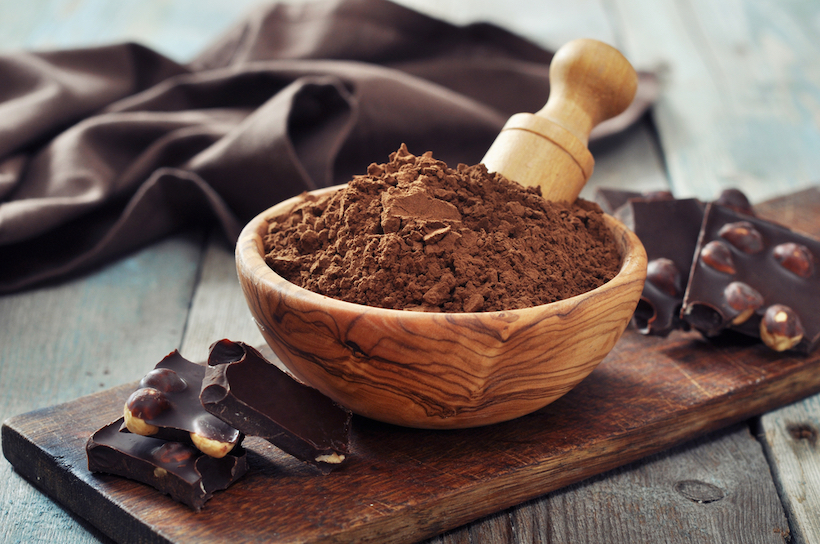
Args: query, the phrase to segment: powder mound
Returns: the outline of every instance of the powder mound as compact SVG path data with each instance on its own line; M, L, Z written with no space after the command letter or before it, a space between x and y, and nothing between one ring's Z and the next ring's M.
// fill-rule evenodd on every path
M287 213L269 219L269 228L264 240L267 264L286 280L320 294L350 302L383 308L443 312L476 312L518 309L552 302L590 291L616 276L620 266L620 254L597 204L581 200L572 205L545 201L539 188L527 188L496 173L489 173L484 165L449 167L428 152L418 157L410 153L404 144L385 164L371 164L366 175L356 176L345 188L320 198L306 193L304 201Z

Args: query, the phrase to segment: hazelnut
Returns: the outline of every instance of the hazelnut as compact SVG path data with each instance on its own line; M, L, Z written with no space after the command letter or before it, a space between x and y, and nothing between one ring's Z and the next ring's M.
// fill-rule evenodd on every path
M145 436L150 436L155 434L159 431L158 427L147 423L143 420L132 415L131 411L126 404L123 412L124 422L128 430L134 434Z
M214 439L208 438L193 432L189 434L193 443L202 453L214 458L221 458L228 454L233 448L235 444L228 442L224 442Z
M741 324L746 321L753 315L756 310L762 306L764 301L762 295L756 290L747 284L742 282L735 281L730 283L724 290L724 296L728 305L733 309L740 312L732 321L732 324L737 325Z
M194 423L194 431L190 433L190 437L194 445L201 451L210 457L221 458L225 456L238 443L240 436L239 432L220 420L209 416L204 417L199 417Z
M763 250L763 241L761 233L756 230L752 224L746 221L741 221L726 224L719 230L718 235L725 239L738 249L748 254L753 254Z
M777 245L773 251L773 255L776 261L787 270L801 277L806 278L810 277L814 272L814 257L808 248L803 245L789 242Z
M185 380L177 374L174 370L166 368L158 368L152 370L145 375L138 385L142 388L150 387L165 393L183 391L187 386Z
M650 261L647 266L647 280L660 290L670 296L674 297L678 295L681 291L680 287L681 279L680 273L674 262L667 258L658 258Z
M804 330L801 321L795 312L787 306L780 304L775 304L768 307L760 324L760 336L764 343L770 348L776 351L784 351L792 348L798 344L802 339L804 335Z
M731 253L728 247L720 241L711 241L702 248L700 254L701 261L706 265L720 272L731 274L737 273L736 272Z
M149 424L144 420L153 420L166 410L170 408L170 403L162 392L152 387L143 387L133 392L126 401L124 408L124 417L126 426L131 433L147 436L154 434L159 430L156 426Z
M334 464L338 464L342 463L345 459L345 455L334 452L330 454L324 454L318 455L315 459L316 462L323 463Z
M730 188L722 191L718 198L715 200L715 204L723 206L747 215L755 215L752 207L746 195L740 190L734 188Z
M152 452L152 457L157 461L165 464L176 463L179 465L197 455L197 450L189 445L178 442L167 442Z

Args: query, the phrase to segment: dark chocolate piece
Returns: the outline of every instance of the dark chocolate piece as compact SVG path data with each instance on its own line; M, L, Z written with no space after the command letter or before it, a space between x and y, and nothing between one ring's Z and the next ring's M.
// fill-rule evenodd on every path
M192 443L203 452L213 457L222 457L242 440L240 432L205 410L198 399L207 367L192 362L184 358L175 350L158 363L154 369L145 375L124 406L124 419L126 428L133 433L168 440Z
M631 323L643 334L665 336L675 329L688 329L688 325L679 318L685 289L703 218L703 204L696 199L654 200L632 199L626 205L628 222L626 224L638 237L646 249L648 262L647 277L642 295Z
M820 241L797 233L783 226L717 205L708 205L683 305L683 318L707 336L715 335L728 328L763 339L766 344L778 351L786 349L808 352L814 349L820 336L820 278L816 271L816 262L820 255ZM775 306L766 320L762 319L771 306Z
M247 435L264 438L287 453L326 472L336 468L349 453L349 438L351 413L318 391L297 381L268 361L254 348L243 343L222 340L212 345L200 399L205 409L232 425Z
M94 433L87 443L88 468L92 472L111 474L128 478L149 485L196 510L200 510L216 491L225 489L247 472L247 463L244 449L240 446L235 448L227 455L219 459L207 456L189 444L159 439L120 431L123 420L119 419Z

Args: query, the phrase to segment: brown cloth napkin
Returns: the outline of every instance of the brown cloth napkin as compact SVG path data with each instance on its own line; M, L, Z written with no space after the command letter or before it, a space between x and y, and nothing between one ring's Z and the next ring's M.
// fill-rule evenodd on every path
M415 155L429 150L450 165L478 163L510 114L539 110L547 100L549 52L492 24L451 25L384 0L337 0L295 6L283 4L265 6L227 32L186 66L135 43L55 52L19 52L0 56L0 292L11 292L72 275L114 259L188 225L216 220L232 240L250 217L281 200L307 190L345 182L374 162L382 162L404 142ZM654 98L651 85L626 114L598 133L619 131L638 119Z

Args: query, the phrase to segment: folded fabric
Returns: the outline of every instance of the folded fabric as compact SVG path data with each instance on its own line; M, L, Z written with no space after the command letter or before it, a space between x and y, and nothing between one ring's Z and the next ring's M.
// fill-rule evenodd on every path
M0 292L12 292L88 270L189 225L216 221L231 240L255 213L302 191L345 182L374 162L382 162L404 142L415 155L429 150L450 164L478 162L510 114L541 109L549 93L548 68L552 53L492 24L451 25L384 0L340 0L298 5L273 4L252 13L185 66L142 46L124 43L105 47L49 52L19 52L0 56L0 253ZM639 118L653 100L654 87L642 85L637 101L624 115L596 131L597 136L621 130Z

